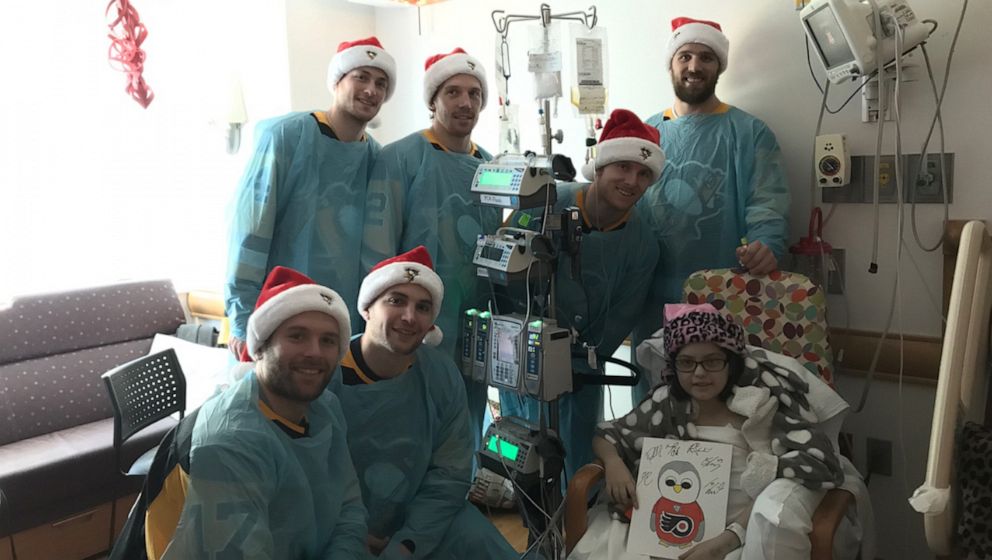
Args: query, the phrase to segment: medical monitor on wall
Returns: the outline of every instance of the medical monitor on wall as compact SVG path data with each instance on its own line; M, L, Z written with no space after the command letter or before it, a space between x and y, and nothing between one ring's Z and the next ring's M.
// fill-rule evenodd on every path
M802 11L800 15L806 33L826 71L827 77L832 83L838 84L846 80L874 72L878 66L876 59L876 38L880 37L878 47L883 67L896 59L896 21L902 32L901 46L904 53L927 39L928 27L920 22L905 0L876 0L882 25L882 34L875 35L875 16L869 3L856 0L812 0Z

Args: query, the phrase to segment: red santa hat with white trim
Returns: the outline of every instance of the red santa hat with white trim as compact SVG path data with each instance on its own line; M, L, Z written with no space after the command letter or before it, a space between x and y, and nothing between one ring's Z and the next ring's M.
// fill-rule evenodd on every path
M443 281L434 270L432 260L426 248L421 245L405 253L382 261L373 267L366 276L361 285L358 297L357 307L362 317L368 320L368 310L379 297L391 287L402 284L413 284L423 287L431 296L433 307L433 320L436 321L441 309L444 293ZM424 338L424 343L435 347L442 341L443 334L438 326L434 325Z
M482 101L481 108L485 107L487 99L487 82L484 68L479 60L469 55L462 48L455 48L452 52L433 55L425 60L424 93L425 102L429 108L436 93L443 83L453 76L460 74L467 74L479 80L482 91Z
M624 109L615 109L605 125L596 148L596 156L585 164L582 169L584 176L590 181L595 180L595 171L609 164L624 161L639 163L649 168L653 173L652 183L659 178L665 162L665 155L660 145L660 134L658 129L644 123L631 111Z
M325 313L337 321L342 345L346 345L351 336L350 316L347 307L338 293L327 287L318 284L304 274L287 267L277 266L269 274L259 294L255 309L249 318L247 328L247 347L248 355L240 357L244 361L257 358L261 348L279 326L287 320L303 312L316 311Z
M375 36L365 38L354 41L340 43L336 53L329 64L328 70L327 85L330 91L334 92L336 84L349 72L360 67L372 67L380 69L387 75L388 79L385 101L388 101L395 90L396 84L396 64L394 58L384 49L379 41Z
M671 63L676 51L684 45L691 43L703 44L713 50L720 62L720 73L726 70L728 64L729 40L724 34L720 25L716 22L685 17L680 17L672 20L671 24L673 32L669 40L666 53L667 67L671 70Z

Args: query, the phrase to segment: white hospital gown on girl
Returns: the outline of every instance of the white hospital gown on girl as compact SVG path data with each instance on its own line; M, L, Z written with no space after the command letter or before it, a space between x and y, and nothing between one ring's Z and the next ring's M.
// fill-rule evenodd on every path
M568 560L646 560L647 556L627 552L628 523L617 519L612 519L607 507L605 492L600 492L601 499L589 512L589 525L585 534L568 556ZM746 466L746 459L750 450L740 430L728 425L720 427L696 426L697 432L700 440L733 445L730 479L730 487L727 510L728 523L737 518L750 507L752 500L741 487L740 478ZM726 560L737 560L742 553L739 548L725 556Z

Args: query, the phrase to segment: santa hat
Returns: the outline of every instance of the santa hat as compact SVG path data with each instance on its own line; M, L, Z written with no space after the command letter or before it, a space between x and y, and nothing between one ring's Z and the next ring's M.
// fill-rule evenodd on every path
M720 74L726 69L728 62L729 40L723 33L720 25L714 21L698 20L686 17L679 17L671 21L673 32L669 40L666 53L667 66L671 70L671 63L676 51L684 45L690 43L702 44L713 50L720 62Z
M405 253L382 261L373 267L366 276L361 285L357 303L358 309L363 318L368 319L368 309L378 298L381 294L391 287L401 284L416 284L426 289L431 296L433 305L433 320L436 321L441 309L444 292L444 287L441 279L434 270L430 255L425 247L421 245ZM435 324L425 337L424 342L433 346L439 345L443 337L441 330Z
M469 55L462 48L455 48L452 52L444 54L437 54L428 58L425 62L424 91L424 100L429 108L435 94L445 81L458 74L467 74L479 80L482 91L482 103L481 108L485 108L487 97L487 86L485 70L480 61Z
M388 101L395 90L396 82L396 63L392 56L386 52L377 38L374 36L350 42L343 42L339 44L337 52L329 64L327 82L328 88L333 92L337 83L349 72L357 68L367 66L380 69L387 75L388 79L385 101Z
M310 278L292 269L276 265L269 274L260 292L254 311L249 318L247 328L247 347L249 359L255 358L260 349L278 327L288 319L303 312L318 311L325 313L337 321L342 343L346 345L351 336L350 316L346 306L342 299L334 290L317 284ZM243 355L242 360L247 361Z
M664 342L666 358L662 373L666 376L675 375L674 358L682 348L692 343L709 342L739 355L745 353L745 346L743 329L739 325L724 317L710 304L666 304L664 308L665 325L664 330Z
M660 146L660 134L657 128L644 124L632 111L624 109L615 109L603 129L596 151L596 157L585 164L582 169L585 177L591 181L595 180L595 170L612 163L626 161L642 164L649 168L653 173L652 183L658 179L665 161L665 155Z

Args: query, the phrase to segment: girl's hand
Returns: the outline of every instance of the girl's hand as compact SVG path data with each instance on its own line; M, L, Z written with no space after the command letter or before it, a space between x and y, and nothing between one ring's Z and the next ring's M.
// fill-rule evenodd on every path
M618 505L625 509L632 506L636 509L638 507L635 482L630 471L621 459L618 457L605 463L605 482L608 495L613 503Z

